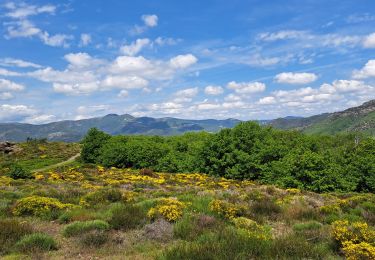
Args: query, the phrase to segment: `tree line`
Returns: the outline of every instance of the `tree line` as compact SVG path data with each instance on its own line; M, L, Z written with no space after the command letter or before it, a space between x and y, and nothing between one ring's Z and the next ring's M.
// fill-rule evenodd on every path
M336 191L343 192L357 191L362 192L375 192L375 139L353 134L330 136L306 135L296 131L277 130L271 127L261 126L254 122L244 122L231 129L222 129L219 133L193 132L178 136L163 137L159 136L111 136L95 128L89 130L82 142L82 158L84 162L100 164L107 167L117 167L122 168L131 167L140 169L147 168L157 171L176 173L181 172L199 172L227 178L252 180L266 184L274 184L282 187L303 189L318 192Z

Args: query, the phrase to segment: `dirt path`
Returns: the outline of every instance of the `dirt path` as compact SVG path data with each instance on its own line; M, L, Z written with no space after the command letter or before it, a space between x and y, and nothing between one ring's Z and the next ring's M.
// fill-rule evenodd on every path
M56 168L62 166L66 165L72 162L80 156L80 153L77 154L71 157L67 160L56 164L47 166L39 169L34 170L31 172L39 172L48 170Z

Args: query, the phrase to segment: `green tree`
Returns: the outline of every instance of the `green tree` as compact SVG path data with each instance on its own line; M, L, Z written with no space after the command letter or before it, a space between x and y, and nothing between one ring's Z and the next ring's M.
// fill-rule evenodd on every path
M100 154L100 148L110 139L110 135L107 134L102 131L101 131L96 128L91 128L87 133L86 135L82 141L82 146L81 157L85 162L89 163L93 163L98 162L98 158Z

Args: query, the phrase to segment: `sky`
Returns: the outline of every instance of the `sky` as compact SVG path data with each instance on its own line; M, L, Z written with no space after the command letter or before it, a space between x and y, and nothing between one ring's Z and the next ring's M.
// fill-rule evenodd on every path
M375 98L375 1L371 0L272 0L209 0L205 1L145 0L50 0L11 1L0 0L0 122L21 122L39 124L68 119L74 120L106 115L112 113L140 116L200 119L213 118L217 119L234 118L245 120L270 119L287 116L307 116L346 109Z

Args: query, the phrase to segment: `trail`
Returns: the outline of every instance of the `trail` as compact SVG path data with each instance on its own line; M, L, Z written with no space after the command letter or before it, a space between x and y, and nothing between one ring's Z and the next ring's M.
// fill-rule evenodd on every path
M65 161L55 164L51 165L38 169L32 170L32 172L39 172L48 170L56 168L62 166L66 165L72 162L80 156L80 153L77 153L77 154L71 157Z

